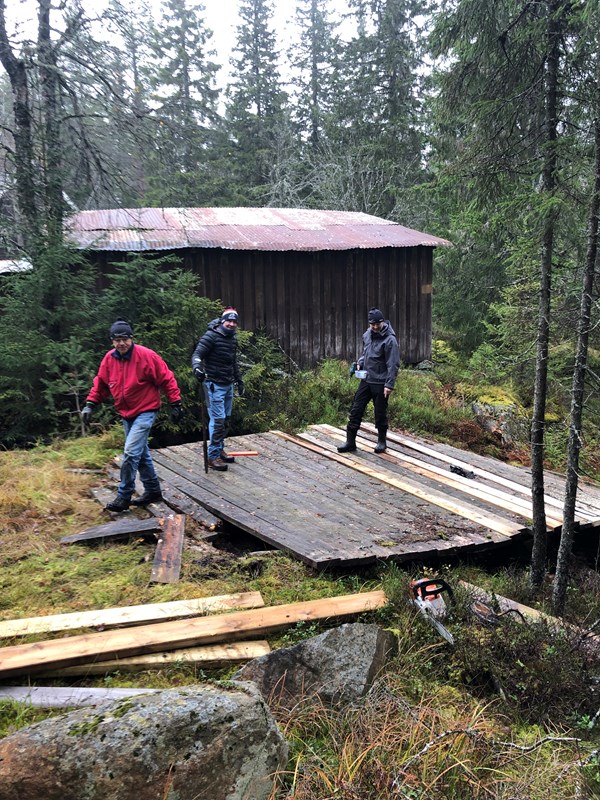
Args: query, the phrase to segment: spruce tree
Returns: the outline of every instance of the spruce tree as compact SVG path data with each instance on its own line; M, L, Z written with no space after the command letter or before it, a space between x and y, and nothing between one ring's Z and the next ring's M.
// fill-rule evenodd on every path
M149 44L152 62L147 64L144 71L150 90L150 103L158 108L153 114L156 124L154 149L150 155L152 186L147 198L150 205L177 206L205 205L210 200L204 187L210 184L210 162L214 131L218 123L218 103L219 91L216 86L217 65L212 59L211 41L212 33L206 26L202 14L205 6L189 4L184 0L166 0L160 21L152 26Z
M266 191L276 150L279 133L285 120L284 111L286 96L283 90L278 67L278 53L273 25L273 7L270 0L241 0L239 8L241 23L237 29L237 37L232 64L233 69L227 92L226 128L230 146L230 165L238 203L243 204L259 204L266 196Z

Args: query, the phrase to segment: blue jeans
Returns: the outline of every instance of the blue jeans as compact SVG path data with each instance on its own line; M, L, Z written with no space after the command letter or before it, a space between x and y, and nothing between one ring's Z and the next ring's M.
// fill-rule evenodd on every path
M224 440L227 434L232 410L234 388L234 384L218 384L208 380L203 383L209 417L209 430L210 442L208 448L208 459L212 461L219 458L224 448Z
M151 429L158 412L154 411L148 411L140 414L132 420L123 419L123 425L126 437L122 464L120 474L121 479L117 494L125 500L130 500L135 488L136 475L138 471L145 490L149 492L160 490L160 485L149 450L148 440Z

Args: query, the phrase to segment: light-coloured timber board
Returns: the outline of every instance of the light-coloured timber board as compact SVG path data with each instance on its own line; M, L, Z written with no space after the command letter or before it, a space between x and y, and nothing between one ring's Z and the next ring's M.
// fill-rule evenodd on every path
M403 465L406 469L424 477L429 477L461 492L484 502L528 519L532 518L532 504L524 496L511 494L486 485L476 484L470 479L456 474L450 473L445 469L427 463L389 448L385 453L379 454L378 458ZM345 435L338 429L328 425L311 426L310 431L322 432L336 441L345 441ZM358 450L370 453L373 449L373 442L368 438L359 434L356 442ZM559 527L562 523L562 519L555 515L548 514L547 519L550 527Z
M328 451L324 448L313 444L302 436L294 437L279 431L272 431L277 435L287 438L291 441L302 442L305 447L318 449L324 456L340 463L344 463L351 468L377 479L386 482L407 493L419 497L427 502L445 509L465 518L473 521L500 534L508 537L523 530L525 526L492 514L483 512L479 509L464 503L455 502L441 493L434 490L425 491L421 487L406 479L402 480L394 477L389 473L371 468L365 465L356 463L353 459Z
M238 609L264 607L264 602L260 592L244 592L210 597L143 605L110 608L27 618L0 621L0 638L8 638L32 634L47 633L85 628L110 628L168 621L180 618L204 615L208 613Z
M174 515L165 519L162 526L162 532L158 541L152 568L150 582L169 583L177 583L180 575L185 529L185 515Z
M26 687L0 687L0 700L9 700L41 708L60 708L90 706L113 702L133 696L154 693L161 691L157 689L123 688L98 688L25 686Z
M207 646L169 651L77 665L56 670L45 671L38 677L65 677L107 674L116 671L130 673L182 664L195 664L204 669L222 667L247 661L267 654L272 650L266 640L259 640Z
M92 661L113 659L147 653L264 636L299 622L333 619L350 616L384 607L387 601L382 590L237 612L221 615L173 621L75 636L7 647L0 649L0 678Z
M433 442L427 443L389 430L387 436L389 441L449 464L453 464L517 493L531 497L530 474L525 470L499 461L495 465L496 473L487 467L493 460L449 445L441 445ZM597 521L600 516L600 488L590 486L585 501L580 497L577 506L577 517L582 521ZM563 502L561 498L555 496L556 491L564 492L564 478L555 475L556 481L548 474L546 483L554 485L554 494L550 493L546 487L545 504L562 510ZM369 422L363 422L361 427L370 433L377 433L377 428ZM586 488L582 485L582 497ZM510 474L513 478L507 477L505 473ZM480 466L484 462L486 467Z

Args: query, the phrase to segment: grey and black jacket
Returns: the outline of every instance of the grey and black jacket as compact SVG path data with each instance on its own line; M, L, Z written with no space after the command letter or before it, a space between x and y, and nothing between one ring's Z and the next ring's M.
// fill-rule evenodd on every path
M223 327L219 318L210 322L206 331L197 344L192 357L192 369L200 368L207 375L205 380L224 385L240 381L241 377L239 371L237 361L237 336L235 330L230 332Z
M400 354L395 332L390 322L386 320L382 325L380 331L376 332L369 328L363 335L363 353L358 362L358 368L367 370L366 382L373 384L383 384L390 389L394 388L397 375L400 365Z

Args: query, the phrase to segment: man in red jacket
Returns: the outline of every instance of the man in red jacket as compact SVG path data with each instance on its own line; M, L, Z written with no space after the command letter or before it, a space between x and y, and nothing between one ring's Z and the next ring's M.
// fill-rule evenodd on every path
M125 320L117 320L110 328L110 337L114 349L108 352L102 360L82 414L84 425L89 424L96 405L106 400L112 395L115 407L122 418L126 437L119 485L116 498L106 505L107 511L122 512L128 509L130 504L144 506L162 499L161 488L148 447L148 438L161 404L161 390L171 405L171 419L177 424L184 416L180 391L173 373L162 358L154 351L133 342L133 330ZM136 500L131 500L135 487L135 480L138 470L144 487L144 494Z

